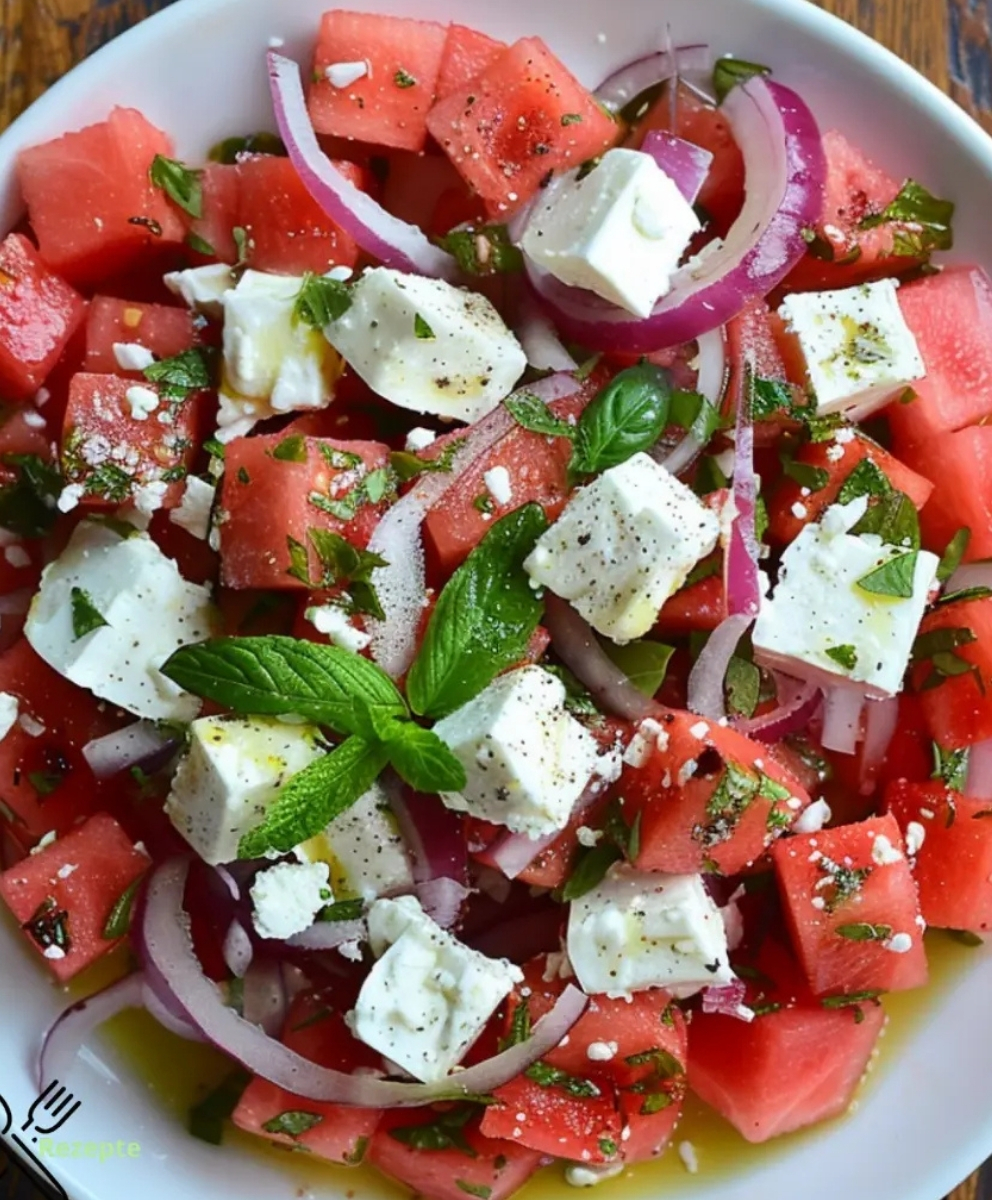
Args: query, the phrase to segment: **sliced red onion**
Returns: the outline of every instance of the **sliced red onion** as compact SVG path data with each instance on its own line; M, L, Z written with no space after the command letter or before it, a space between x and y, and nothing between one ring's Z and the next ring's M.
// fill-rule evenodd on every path
M197 1042L203 1042L204 1038L198 1029L187 1020L176 1015L170 1008L160 1000L157 994L146 982L142 991L142 998L145 1008L154 1019L167 1030L186 1040Z
M370 1108L419 1107L443 1099L490 1093L513 1078L556 1046L585 1012L589 999L575 987L567 987L551 1012L537 1023L529 1040L436 1084L396 1083L360 1075L351 1075L317 1065L279 1042L223 1004L215 985L205 976L194 952L183 900L189 861L176 858L158 867L149 883L144 916L143 943L148 961L161 976L206 1038L250 1071L298 1096L313 1100Z
M590 693L602 709L627 720L638 721L657 714L660 708L653 699L644 695L608 657L600 646L587 622L565 601L548 591L545 596L546 609L544 621L556 653Z
M725 332L722 328L702 335L697 341L698 372L696 390L718 409L722 407L727 375ZM659 454L653 450L652 454L670 474L678 475L689 469L706 447L690 433L673 450Z
M441 928L450 930L459 922L465 903L472 894L472 890L455 879L444 877L440 877L418 884L415 889L415 893L424 910Z
M651 156L662 171L671 178L684 198L691 204L695 203L704 184L715 156L709 151L663 130L650 130L645 136L640 149Z
M276 961L255 959L250 965L244 977L242 995L244 1020L260 1027L270 1036L275 1037L281 1033L285 1021L288 1005L285 984L280 964Z
M898 696L882 700L868 700L865 706L864 741L862 749L860 786L863 794L869 794L873 791L876 777L885 760L888 750L897 728L899 719L899 703Z
M739 732L769 744L777 742L792 734L800 732L807 727L820 706L821 696L819 688L809 681L798 680L776 672L777 705L773 710L761 716L733 721L734 728Z
M742 385L738 398L734 458L733 494L736 513L731 527L729 543L725 554L724 573L728 616L742 614L754 620L759 612L762 592L758 563L760 553L756 535L756 519L758 483L754 467L754 429L746 390Z
M166 736L152 721L142 720L121 729L92 740L83 746L82 752L94 775L99 779L109 778L133 766L140 765L157 756L170 747L177 746L176 739Z
M500 906L506 903L511 893L512 887L511 881L504 873L477 861L472 868L472 879L476 885L477 891L488 897Z
M724 1015L750 1023L755 1019L755 1013L745 1005L746 986L742 980L736 980L732 983L724 986L706 988L702 994L702 1009L703 1013Z
M461 817L445 807L439 796L424 794L411 794L392 772L388 772L383 781L391 807L413 861L414 882L419 885L441 877L463 883L467 882L468 862Z
M304 185L328 216L367 253L389 267L406 272L451 280L458 278L458 267L453 257L431 243L420 229L393 216L338 171L321 149L310 118L298 64L271 50L268 55L269 78L277 125L290 157Z
M515 332L526 355L528 364L536 370L549 370L557 372L573 371L578 365L562 344L553 324L545 313L530 296L525 295L521 301L519 320L515 327Z
M589 292L568 287L527 261L528 278L561 332L568 339L595 349L647 353L688 342L731 321L752 297L767 295L805 254L807 247L802 234L820 216L825 175L825 162L819 130L811 111L794 92L771 80L755 78L732 90L722 108L745 159L747 190L744 209L724 240L682 266L671 279L671 291L659 301L649 319L641 320Z
M823 727L820 740L824 747L835 752L851 755L856 753L861 734L862 717L867 698L863 692L849 686L842 685L826 690L823 714Z
M505 958L518 963L527 962L542 953L559 951L565 911L558 905L550 905L535 912L503 921L465 938L466 944L489 957Z
M688 680L687 705L691 711L712 720L720 720L726 716L724 686L727 669L741 639L747 631L754 618L743 613L739 613L728 617L713 631L694 664Z
M738 949L744 940L745 930L744 920L739 905L738 901L744 894L741 889L737 889L724 906L720 907L720 913L723 920L728 949L732 952Z
M61 1014L44 1035L37 1064L37 1072L40 1089L44 1089L55 1080L65 1081L82 1046L92 1031L125 1009L143 1007L143 975L139 972L130 975L95 994L72 1005Z
M506 407L501 405L466 431L466 442L455 456L449 472L424 472L414 485L383 517L370 540L368 550L384 558L389 565L373 572L372 581L386 615L385 621L369 620L366 624L372 639L372 653L375 660L393 678L401 677L412 663L416 650L418 632L423 618L426 574L421 528L428 514L458 482L461 475L515 426L515 422ZM570 374L558 373L528 386L525 390L549 403L576 393L582 386Z
M241 889L239 884L229 869L221 864L214 867L215 872L227 888L235 902L239 901L241 896Z
M967 778L964 794L970 798L983 801L992 801L992 739L970 746Z
M295 948L316 951L333 950L349 942L364 941L367 937L367 927L364 920L351 920L349 921L318 921L304 931L288 939L288 944Z
M233 976L240 979L244 977L252 963L254 955L253 942L239 919L233 919L230 924L223 943L222 952L224 961Z
M710 48L704 44L690 44L654 53L628 63L614 71L596 90L595 95L598 101L612 112L617 112L642 93L673 78L677 74L694 82L710 79L713 68L713 57Z
M947 582L944 590L947 594L979 587L992 589L992 563L986 562L965 563L958 567Z
M28 612L34 593L32 588L23 588L0 596L0 618L7 616L22 616Z

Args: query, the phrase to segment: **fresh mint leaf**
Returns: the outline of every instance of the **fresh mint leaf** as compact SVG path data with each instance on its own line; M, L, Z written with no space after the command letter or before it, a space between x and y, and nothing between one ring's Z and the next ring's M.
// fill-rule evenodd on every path
M854 468L843 484L837 496L836 503L844 505L862 496L877 497L887 496L893 489L887 478L877 465L870 458L865 458Z
M260 637L224 638L181 648L161 667L164 674L182 688L240 714L279 716L294 714L343 733L367 732L367 720L362 708L381 710L384 715L406 716L407 708L392 679L370 661L346 650L272 634Z
M448 1111L438 1114L433 1122L404 1126L393 1126L389 1131L389 1137L414 1150L432 1151L455 1150L473 1159L479 1155L465 1137L464 1128L474 1117L476 1110L472 1105L457 1105Z
M945 550L938 567L936 577L939 582L946 583L958 569L964 557L971 537L971 528L963 527L957 531Z
M324 571L322 586L329 586L334 583L362 582L367 584L371 579L374 571L389 564L380 555L354 547L347 539L332 531L313 528L308 530L308 536L319 558Z
M727 704L733 714L749 719L753 716L761 700L762 678L760 669L752 662L738 655L733 655L728 663L724 682Z
M955 203L937 198L916 181L908 179L897 195L881 213L870 215L861 221L860 229L867 230L888 224L897 223L906 227L896 230L892 253L899 257L928 258L933 251L951 249L954 243L953 228Z
M312 1129L323 1120L323 1116L316 1113L300 1110L290 1110L282 1113L264 1123L262 1127L265 1131L273 1134L290 1136L296 1138Z
M918 691L926 691L941 685L948 678L953 678L970 673L974 675L979 690L984 694L985 683L978 665L971 662L959 653L960 648L978 641L973 630L963 627L944 627L919 635L913 645L911 660L913 667L924 661L930 661L931 672L919 687Z
M620 848L610 841L605 841L594 847L584 848L561 892L562 903L569 903L591 892L601 884L610 868L623 858Z
M504 406L518 425L531 432L554 437L560 437L575 441L576 427L556 416L547 404L536 395L522 390L504 401Z
M45 461L35 454L2 454L2 462L16 471L16 480L0 488L0 526L24 539L39 539L50 533L59 515L57 501L63 486L62 476L56 465Z
M624 673L637 689L647 696L653 697L661 686L666 676L669 663L674 653L674 648L662 643L646 640L620 645L603 639L601 645L608 658Z
M210 365L205 350L194 348L155 363L144 369L143 374L147 380L158 385L161 397L176 402L184 401L192 392L210 388L213 382Z
M771 68L763 65L731 57L717 59L713 73L713 85L718 103L722 103L733 88L757 76L767 76L771 74Z
M489 1185L480 1184L456 1178L455 1183L459 1190L479 1200L490 1200L492 1193L492 1189Z
M879 536L884 543L908 550L919 550L921 545L918 513L911 500L903 493L894 490L881 497L867 509L865 514L849 532L854 536L873 534Z
M395 451L390 454L390 465L399 482L408 482L425 472L440 473L451 473L453 466L453 460L465 443L465 438L456 438L446 443L441 453L436 458L424 458L410 451Z
M506 225L487 225L482 227L455 230L439 240L440 246L453 256L464 273L476 276L483 276L519 272L523 270L523 257L521 251L511 242Z
M277 135L267 132L259 132L254 134L226 138L212 147L208 155L209 161L229 165L236 165L242 155L263 155L279 157L287 157L287 151L285 145Z
M856 647L852 645L845 644L827 648L825 652L827 656L837 663L843 668L848 671L854 670L857 664L858 657Z
M398 88L407 89L414 87L417 83L417 79L401 68L394 73L394 83Z
M802 462L788 455L783 455L781 460L784 474L798 484L801 488L806 488L812 493L822 490L829 482L830 478L829 473L826 469Z
M543 1061L535 1063L524 1072L527 1078L546 1088L557 1088L576 1098L595 1098L601 1094L600 1088L591 1080L577 1077L563 1070L551 1066Z
M891 939L893 935L893 928L885 924L873 924L865 922L861 922L838 926L836 930L837 934L845 939L857 942L885 942Z
M152 183L164 192L173 202L194 219L200 219L203 215L203 200L202 171L189 169L181 163L159 154L153 159L149 172Z
M650 448L658 439L668 424L671 405L671 388L669 376L663 369L646 362L619 372L584 410L577 427L571 468L581 474L596 474L625 462L634 455Z
M388 762L388 751L380 744L353 735L327 755L317 760L283 786L268 811L262 824L245 835L239 845L239 859L262 858L271 852L288 853L296 846L321 833L331 821L346 811L369 790Z
M271 457L277 461L298 463L307 462L307 452L306 439L301 435L292 435L283 439L270 451Z
M133 881L124 891L115 903L107 917L102 933L103 939L109 941L116 940L125 936L129 930L134 903L138 891L144 879L143 874Z
M787 383L776 380L755 378L752 402L752 416L755 421L763 421L779 415L791 415L794 407L794 397L792 387Z
M521 659L544 610L523 568L523 562L548 524L541 507L530 503L496 521L443 590L432 615L419 652L407 679L407 693L412 709L420 715L440 719L472 699L503 670Z
M912 598L914 591L915 572L918 559L918 552L914 550L891 559L886 563L857 580L857 586L870 594L906 599Z
M78 640L97 629L109 625L106 620L96 607L90 595L84 590L78 587L73 587L70 592L71 604L71 615L74 638Z
M966 784L969 770L970 748L954 749L944 749L935 741L932 748L933 752L934 768L931 778L943 782L946 787L954 791L963 792Z
M467 778L464 766L437 734L411 722L391 719L387 722L379 722L376 730L389 755L391 765L409 786L421 793L460 792L467 786Z
M294 305L293 315L294 319L313 328L322 329L337 320L349 310L352 304L350 289L341 281L307 272L304 278Z
M414 320L414 331L415 337L419 340L431 341L436 340L436 336L433 330L427 321L420 314L416 312Z

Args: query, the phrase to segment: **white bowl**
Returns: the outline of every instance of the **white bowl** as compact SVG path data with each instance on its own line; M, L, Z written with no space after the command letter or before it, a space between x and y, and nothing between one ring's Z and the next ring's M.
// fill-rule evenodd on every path
M801 90L823 124L844 129L893 174L917 176L936 192L958 201L956 257L992 263L984 196L992 196L992 142L947 98L872 41L802 0L673 0L547 1L385 0L391 13L446 20L454 18L505 38L539 34L591 86L611 68L658 45L666 20L676 41L710 41L716 50L772 64L779 78ZM704 1153L700 1176L667 1170L662 1181L652 1168L603 1187L598 1196L691 1196L707 1200L938 1200L992 1152L992 1036L987 999L992 995L992 955L976 951L951 985L932 997L926 1019L892 1053L851 1118L788 1144L782 1154L752 1156L742 1144L740 1160L709 1171ZM20 212L12 168L17 149L102 118L113 104L134 105L175 136L180 154L195 157L224 135L272 127L263 58L270 36L284 36L289 54L308 55L325 0L184 0L114 42L63 80L0 138L0 222L7 228ZM83 1105L61 1135L84 1151L84 1143L139 1142L140 1156L46 1160L75 1200L172 1200L176 1195L226 1200L272 1197L398 1194L366 1177L310 1168L299 1155L254 1155L237 1146L215 1149L192 1139L128 1061L94 1038L68 1081ZM31 1066L39 1033L65 1003L4 913L0 926L0 1090L14 1113L16 1131L36 1093ZM527 1189L530 1200L561 1190L542 1177ZM375 0L347 0L352 8L376 8Z

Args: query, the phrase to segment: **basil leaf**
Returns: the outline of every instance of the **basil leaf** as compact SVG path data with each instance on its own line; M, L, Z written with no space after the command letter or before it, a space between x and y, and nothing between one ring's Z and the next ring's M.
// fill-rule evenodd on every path
M865 514L849 532L856 537L868 533L878 535L884 543L907 549L919 550L921 545L918 513L911 500L903 493L892 490L867 510Z
M713 85L718 103L722 103L733 88L757 76L766 76L771 74L771 68L755 63L729 57L717 59L713 73Z
M600 845L583 850L561 892L562 903L568 903L584 896L602 883L610 867L624 858L620 848L612 842L604 841Z
M188 1116L188 1130L192 1136L213 1145L222 1145L224 1121L231 1117L253 1076L248 1072L239 1068L232 1072L198 1104L190 1108Z
M17 480L0 488L0 526L25 539L36 539L46 536L52 529L59 515L57 501L63 486L62 475L56 465L45 461L36 455L8 453L2 456L3 465L16 468Z
M141 875L129 885L115 903L107 918L102 933L103 940L112 941L124 937L129 930L135 898L145 876Z
M504 406L519 426L529 431L539 434L572 440L576 439L576 428L555 415L546 403L537 396L524 391L515 394L504 401Z
M596 474L625 462L634 455L651 447L658 439L668 424L670 408L671 388L668 373L649 362L621 371L585 409L578 423L571 466L577 473Z
M601 645L608 658L624 673L637 689L647 696L653 697L664 682L670 660L674 653L674 648L665 644L646 640L620 645L603 639Z
M70 592L71 602L71 616L74 639L78 640L99 628L108 626L108 622L96 608L89 594L79 587L73 587Z
M290 1110L282 1113L264 1123L262 1127L266 1132L290 1136L296 1138L312 1129L323 1120L323 1116L319 1114L300 1110Z
M240 137L233 136L223 140L212 147L208 155L209 161L229 165L237 164L241 155L264 155L278 157L287 157L287 151L285 145L277 135L267 132L260 132Z
M706 446L722 424L720 413L706 397L697 392L677 390L672 393L670 402L669 423L684 429L700 446Z
M487 225L482 227L456 230L439 239L439 245L454 257L462 271L469 275L481 276L523 271L523 255L510 239L506 225Z
M859 227L864 231L891 223L904 223L911 228L896 231L892 253L898 256L926 258L935 250L950 250L954 243L952 223L955 211L955 203L938 199L919 183L909 178L895 198L881 213L871 215L862 220Z
M529 1001L527 997L521 997L514 1007L511 1019L510 1029L506 1038L499 1039L499 1052L529 1041L532 1033L532 1024L529 1006Z
M195 219L200 219L203 215L203 201L202 172L189 169L179 162L159 154L153 159L149 172L152 183L166 193L169 198L184 211Z
M161 396L167 400L183 401L194 391L209 389L213 382L210 366L204 350L194 348L155 363L144 369L143 374L148 381L158 384Z
M280 716L295 714L343 733L367 732L366 714L359 708L377 708L400 717L406 715L406 705L392 680L369 660L346 650L277 635L257 637L225 638L181 648L161 668L165 675L184 689L241 714Z
M340 318L353 305L349 288L341 281L307 272L304 277L301 288L294 305L293 318L313 328L322 329Z
M945 550L938 567L936 577L939 582L946 583L957 570L961 563L971 538L971 528L963 527L957 531Z
M728 706L733 713L749 719L754 715L760 701L762 678L760 669L752 662L735 654L729 661L725 677L725 689Z
M883 497L892 492L892 487L888 479L876 464L866 457L854 468L843 484L837 496L836 503L844 505L862 496Z
M414 319L414 334L417 339L431 341L436 340L436 335L426 320L417 312Z
M852 645L845 644L827 648L825 651L826 655L846 670L853 671L857 664L858 657L856 647Z
M389 755L391 764L400 776L416 791L425 793L460 792L467 786L467 778L464 766L438 734L410 722L403 722L393 719L386 724L379 722L377 730Z
M346 811L369 790L388 762L388 751L379 744L353 735L329 754L317 760L282 787L260 826L250 831L241 839L238 852L240 859L258 859L273 851L288 853L296 846L321 833L331 821Z
M522 564L548 525L542 509L537 504L528 504L497 521L444 588L432 615L419 654L407 677L407 696L414 712L437 719L450 713L473 698L503 670L521 659L543 611Z
M933 748L934 769L931 778L943 782L945 786L954 791L963 792L966 784L969 770L970 748L956 749L945 749L934 741Z
M914 590L915 572L918 559L918 552L914 550L891 559L886 563L857 580L857 586L868 593L905 599L913 598Z

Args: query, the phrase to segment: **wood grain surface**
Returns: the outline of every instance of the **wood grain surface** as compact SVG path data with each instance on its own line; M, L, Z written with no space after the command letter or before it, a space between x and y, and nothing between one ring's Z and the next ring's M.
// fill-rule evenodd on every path
M950 93L992 132L992 0L817 0L822 6L869 33ZM0 0L0 129L81 58L140 19L168 5L173 0ZM13 1170L5 1171L0 1156L0 1200L32 1200L37 1196ZM991 1200L992 1189L980 1197L978 1175L957 1188L948 1200ZM901 1200L893 1196L879 1196L877 1200Z

